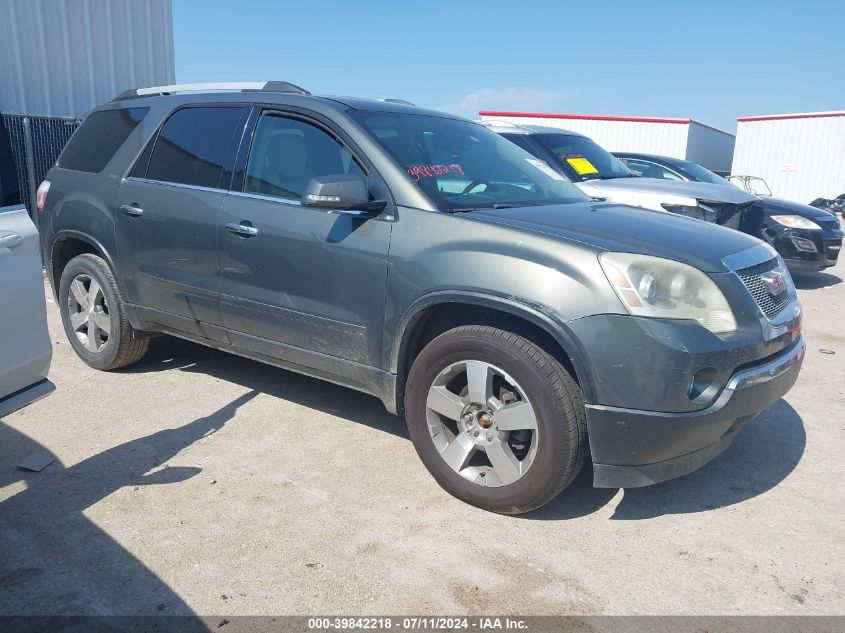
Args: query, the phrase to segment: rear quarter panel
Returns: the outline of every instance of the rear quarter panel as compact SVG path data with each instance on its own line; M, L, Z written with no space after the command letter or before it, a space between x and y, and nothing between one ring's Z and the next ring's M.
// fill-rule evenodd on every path
M92 173L61 168L63 157L59 157L58 164L49 171L47 177L51 184L44 212L40 214L39 221L43 256L50 272L52 268L52 259L56 240L74 237L88 241L101 252L117 273L121 272L115 245L115 205L119 189L125 176L164 116L173 108L172 104L144 104L151 109L115 153L100 173ZM121 290L125 292L120 274L116 274ZM95 110L114 108L114 104L108 104Z

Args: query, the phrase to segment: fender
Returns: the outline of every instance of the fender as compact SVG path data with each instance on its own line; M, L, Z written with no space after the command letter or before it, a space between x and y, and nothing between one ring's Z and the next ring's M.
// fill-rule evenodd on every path
M94 249L98 255L105 259L114 274L115 279L123 297L126 296L121 277L118 273L114 260L108 250L104 247L100 241L85 233L72 229L65 229L60 231L53 236L50 248L49 260L47 262L47 271L51 286L53 289L54 298L58 303L57 288L54 282L53 265L53 258L57 243L66 238L73 238L86 243Z
M566 326L541 311L541 306L534 306L521 302L515 297L506 297L470 291L444 290L424 295L409 305L399 322L397 332L390 347L389 368L390 372L398 375L400 355L404 352L408 329L424 310L438 304L449 303L461 303L495 309L527 320L547 333L559 344L571 361L586 403L595 403L596 399L595 390L588 367L588 357L575 337Z

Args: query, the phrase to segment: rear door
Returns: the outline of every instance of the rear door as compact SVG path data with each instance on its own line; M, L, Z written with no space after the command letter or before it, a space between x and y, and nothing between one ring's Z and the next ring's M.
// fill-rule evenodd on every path
M381 358L387 272L387 259L392 223L389 207L379 217L363 218L299 205L307 183L314 177L353 173L368 177L371 195L380 199L390 197L382 180L327 123L292 113L265 111L258 116L250 144L245 141L232 190L224 203L220 219L221 308L231 343L253 351L289 360L303 357L300 350L377 367ZM316 357L311 355L301 362L314 363Z
M222 328L219 304L218 250L217 220L231 177L232 167L249 108L237 105L182 106L170 115L142 153L130 174L121 187L116 206L116 242L128 301L139 306L139 311L145 320L218 341L227 341Z
M51 359L52 348L47 328L45 294L37 231L21 201L15 165L5 127L0 122L0 417L11 409L9 397L38 383L46 381ZM24 405L27 401L16 398L15 407ZM47 392L42 390L39 395Z

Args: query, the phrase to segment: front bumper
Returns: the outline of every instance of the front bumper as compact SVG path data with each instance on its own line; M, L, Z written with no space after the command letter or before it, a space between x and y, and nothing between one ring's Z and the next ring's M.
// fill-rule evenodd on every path
M588 404L586 409L593 465L595 487L609 488L646 486L690 473L712 460L729 446L739 430L759 413L782 397L796 381L804 356L805 346L802 334L788 348L762 363L735 373L714 403L704 410L681 413L667 413Z
M789 229L783 230L776 234L770 229L767 234L768 239L772 245L782 257L791 272L815 272L836 265L842 248L843 234L842 230L832 230L814 231L795 229ZM801 244L807 242L812 243L812 249L801 248Z

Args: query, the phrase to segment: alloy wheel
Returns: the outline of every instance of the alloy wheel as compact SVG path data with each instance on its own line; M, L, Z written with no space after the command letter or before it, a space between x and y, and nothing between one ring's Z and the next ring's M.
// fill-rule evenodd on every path
M111 330L111 322L108 306L102 288L96 279L86 274L79 274L74 278L69 287L68 302L68 311L71 327L77 338L87 351L94 353L101 352L108 341Z
M429 390L426 405L426 417L431 438L444 461L456 472L466 479L482 486L497 487L512 484L527 472L535 458L539 439L535 412L523 389L503 370L481 360L464 360L452 364L439 373Z

